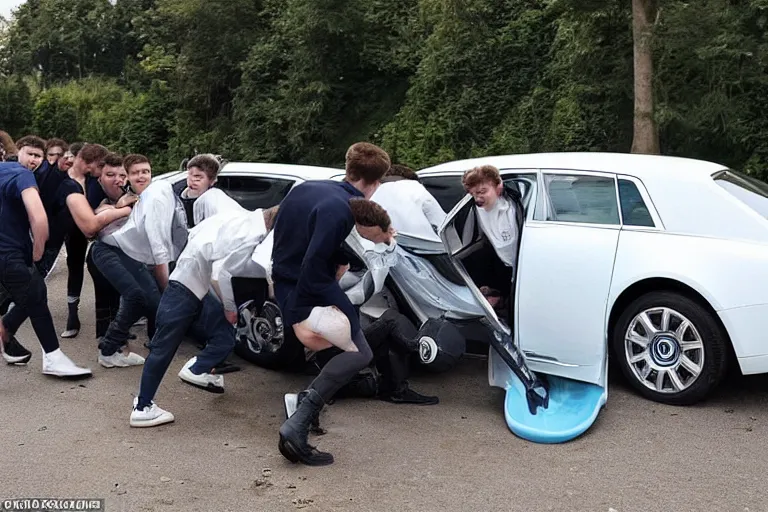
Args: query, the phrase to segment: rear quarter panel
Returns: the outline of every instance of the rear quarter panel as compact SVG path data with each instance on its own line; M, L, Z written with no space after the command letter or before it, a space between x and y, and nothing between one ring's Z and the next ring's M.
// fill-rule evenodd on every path
M738 358L768 354L768 342L753 334L758 326L762 332L768 331L768 315L763 318L760 326L751 325L758 320L756 315L733 314L732 312L757 308L761 311L768 307L768 244L684 235L655 231L633 230L621 230L606 314L606 326L615 301L627 288L643 280L653 278L667 278L685 284L698 292L718 314L725 325Z

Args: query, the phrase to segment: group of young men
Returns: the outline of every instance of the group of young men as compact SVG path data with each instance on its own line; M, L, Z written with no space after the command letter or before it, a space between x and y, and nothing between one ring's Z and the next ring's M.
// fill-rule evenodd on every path
M239 318L231 280L236 277L263 277L268 271L286 328L286 343L299 343L308 350L322 355L320 372L304 391L285 396L286 420L279 429L279 450L290 461L313 465L331 464L334 457L308 444L309 430L318 430L318 412L373 361L385 377L374 394L393 403L435 404L438 398L418 394L407 386L407 358L417 350L416 329L404 316L390 310L363 330L358 312L338 283L350 265L342 245L353 229L373 243L391 244L395 235L390 216L380 204L371 200L383 181L398 182L409 170L393 166L386 152L371 143L354 143L346 153L346 178L342 181L309 181L294 188L279 205L269 209L246 210L215 186L220 164L213 155L197 155L186 163L187 186L179 196L167 181L152 181L151 163L145 156L133 154L122 157L97 144L66 145L63 141L28 136L16 141L16 161L0 163L0 301L10 307L0 323L0 349L7 364L26 364L32 355L16 338L17 330L28 317L43 350L43 373L61 377L90 375L92 370L77 365L62 352L48 306L45 281L63 245L67 246L69 316L63 338L77 337L80 329L78 307L85 263L94 281L99 364L107 369L143 365L139 389L131 409L130 426L151 427L175 421L173 414L159 407L153 400L184 336L196 337L204 348L182 366L180 380L214 393L224 392L223 366L235 343L234 328ZM408 196L408 206L421 208L427 223L435 230L446 214L416 180L404 180L399 193ZM490 184L494 193L502 194L498 174L486 169L465 175L465 187L475 196L478 206L504 204L477 187ZM131 327L143 316L147 319L147 359L129 349ZM263 269L253 256L257 248L273 230L272 269ZM379 193L383 203L399 194L394 188Z

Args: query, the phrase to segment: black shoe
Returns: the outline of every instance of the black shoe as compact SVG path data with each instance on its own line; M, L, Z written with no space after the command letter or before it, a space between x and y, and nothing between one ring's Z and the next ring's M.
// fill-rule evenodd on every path
M280 452L285 458L294 463L299 462L311 466L322 466L332 464L334 460L332 454L318 451L315 447L308 444L309 428L312 422L314 415L320 411L324 405L322 397L313 389L309 389L304 393L295 412L282 425L279 430L280 439L278 447Z
M309 392L305 390L297 394L288 394L284 395L284 407L286 420L294 414L303 400ZM310 427L309 432L318 436L327 434L327 430L323 429L320 425L319 418L322 407L313 414Z
M436 396L432 396L422 395L407 387L405 389L399 392L386 394L380 396L381 400L399 404L433 405L438 404L440 399Z
M241 371L241 367L225 361L214 367L211 373L218 374L232 373L233 372Z
M9 341L4 343L4 350L2 354L3 357L8 364L27 364L31 358L31 352L21 345L14 335Z

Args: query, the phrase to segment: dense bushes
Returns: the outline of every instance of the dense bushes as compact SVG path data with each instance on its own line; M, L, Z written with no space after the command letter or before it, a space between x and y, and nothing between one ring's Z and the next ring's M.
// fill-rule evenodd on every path
M31 130L72 140L97 140L122 151L142 151L152 156L158 169L174 169L181 158L197 151L216 151L234 159L341 165L345 147L361 138L383 144L395 159L419 167L451 159L491 154L543 151L629 151L632 139L633 96L631 15L628 2L559 0L221 0L70 0L28 0L0 38L0 127L17 136ZM765 0L664 1L655 24L656 110L663 153L710 159L768 177L768 46L765 36L768 8ZM71 23L63 27L50 21L54 12L68 12Z

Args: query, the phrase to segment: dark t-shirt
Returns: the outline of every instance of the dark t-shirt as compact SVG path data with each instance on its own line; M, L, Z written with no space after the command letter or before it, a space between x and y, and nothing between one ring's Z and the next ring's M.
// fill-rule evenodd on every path
M103 189L97 178L91 177L89 174L86 178L86 194L88 202L92 209L96 210L103 200L107 198L106 194Z
M50 196L48 204L44 204L49 222L49 239L45 247L56 248L61 246L70 231L75 225L73 218L67 205L67 198L72 194L84 194L83 187L75 180L66 175L59 184L54 194Z
M16 253L20 253L28 266L32 264L32 240L30 234L30 227L28 215L22 199L22 192L27 189L37 187L34 174L17 163L0 163L0 227L0 254L5 255Z

